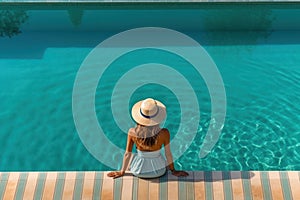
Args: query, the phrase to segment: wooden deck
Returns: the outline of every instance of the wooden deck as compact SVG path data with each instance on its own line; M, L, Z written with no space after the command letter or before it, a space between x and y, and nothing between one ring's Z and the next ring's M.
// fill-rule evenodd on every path
M107 172L0 172L0 199L93 199L103 199L107 200L112 199L148 199L152 200L165 199L178 200L185 199L213 199L217 200L228 199L254 199L262 199L287 200L291 199L300 200L300 172L296 171L204 171L195 171L189 172L190 176L183 178L178 178L169 174L157 179L141 179L134 177L128 173L123 178L113 179L106 176Z

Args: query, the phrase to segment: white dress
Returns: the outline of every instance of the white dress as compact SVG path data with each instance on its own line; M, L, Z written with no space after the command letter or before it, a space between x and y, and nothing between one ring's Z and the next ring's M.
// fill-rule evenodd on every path
M166 170L166 162L162 155L161 154L160 150L156 151L143 151L137 150L137 153L133 158L130 165L130 170L132 174L138 177L145 178L154 178L159 177L165 174Z

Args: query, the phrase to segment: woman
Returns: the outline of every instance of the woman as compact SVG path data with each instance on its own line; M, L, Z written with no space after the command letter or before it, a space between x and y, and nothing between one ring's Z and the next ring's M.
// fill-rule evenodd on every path
M170 149L170 133L166 128L160 129L159 124L166 118L166 109L162 102L149 98L135 104L132 109L132 117L138 125L134 128L129 129L128 133L126 151L124 155L123 164L121 169L122 170L108 173L108 176L115 178L123 176L130 163L130 167L129 168L133 175L143 178L155 178L164 175L166 171L166 167L176 176L188 176L188 173L184 171L177 171L174 167L172 155ZM134 144L136 145L137 151L136 155L132 157L132 149ZM160 150L164 145L166 160L162 157Z

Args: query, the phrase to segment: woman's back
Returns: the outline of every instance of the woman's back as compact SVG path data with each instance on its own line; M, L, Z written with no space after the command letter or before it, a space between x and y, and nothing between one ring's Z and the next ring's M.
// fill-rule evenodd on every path
M139 125L135 128L131 128L129 131L131 137L135 144L137 149L141 151L156 151L160 150L165 143L166 139L166 135L168 134L168 130L164 128L162 129L158 127L158 129L157 130L155 126L157 133L151 133L154 135L144 135L144 138L140 133L140 132L145 131L149 127L142 127L142 131L140 127L137 127L141 125ZM153 130L147 130L150 132ZM151 143L152 141L152 145Z
M137 153L134 157L130 165L130 171L136 176L147 178L152 178L162 176L166 171L166 161L162 156L160 151L162 147L165 143L164 137L166 129L160 129L159 126L155 127L145 127L140 125L136 125L138 126L130 130L130 136L129 140L133 139L132 140L135 144L137 149Z

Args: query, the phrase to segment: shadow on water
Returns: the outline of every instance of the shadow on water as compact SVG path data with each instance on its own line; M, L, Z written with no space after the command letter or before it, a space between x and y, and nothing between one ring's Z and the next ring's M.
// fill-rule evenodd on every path
M74 26L77 27L81 25L84 12L84 10L80 8L70 8L72 9L68 9L68 13L71 21Z
M10 38L19 34L22 33L21 28L20 30L21 25L25 23L28 19L28 16L26 12L22 10L0 10L0 37L8 37Z
M255 44L262 40L262 42L265 40L272 34L273 30L273 24L275 17L272 10L267 7L263 6L257 6L253 7L243 7L232 9L225 9L221 11L213 10L205 17L204 21L204 25L206 32L205 37L209 45L238 45ZM241 35L239 30L243 30Z

